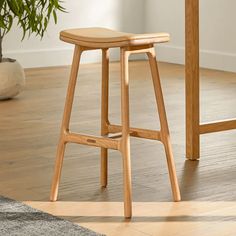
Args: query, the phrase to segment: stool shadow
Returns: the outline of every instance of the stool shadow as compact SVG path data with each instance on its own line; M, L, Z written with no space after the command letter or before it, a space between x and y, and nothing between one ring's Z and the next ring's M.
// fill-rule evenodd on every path
M199 167L199 162L198 160L194 161L189 160L185 160L183 168L181 178L180 176L179 181L181 192L182 200L184 201L188 201L196 199L197 196L195 195L197 191L199 183L199 172L198 165Z
M103 223L112 222L128 222L132 223L139 222L187 222L236 222L236 215L224 216L219 215L211 216L199 215L201 216L181 215L177 216L133 216L132 219L126 219L122 216L88 216L78 216L74 217L62 216L58 216L64 219L73 220L71 221L81 223L98 222Z

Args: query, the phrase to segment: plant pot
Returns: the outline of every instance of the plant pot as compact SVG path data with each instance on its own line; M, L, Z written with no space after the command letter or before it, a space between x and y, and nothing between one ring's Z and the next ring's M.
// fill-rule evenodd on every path
M16 61L3 61L0 65L0 100L4 100L12 98L19 94L23 89L25 85L25 76L24 71L20 64Z

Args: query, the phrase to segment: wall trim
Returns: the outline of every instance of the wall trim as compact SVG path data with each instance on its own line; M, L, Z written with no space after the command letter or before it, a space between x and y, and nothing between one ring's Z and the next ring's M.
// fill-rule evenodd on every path
M206 68L220 70L231 72L236 72L236 54L217 51L205 50L200 50L200 65L202 68ZM180 47L172 45L158 45L157 48L158 60L166 62L174 63L179 64L184 64L185 58L185 51L184 47Z
M33 68L42 67L59 66L70 65L72 61L73 51L73 47L68 48L63 48L49 49L33 50L24 50L10 51L4 52L4 56L7 57L17 59L24 68ZM101 62L102 55L100 49L95 51L88 51L83 53L81 60L82 64L90 63L94 63ZM110 49L110 61L115 61L119 60L119 49L118 48L114 49ZM135 55L131 58L137 60L144 59L144 55Z
M14 58L21 63L24 68L31 68L44 67L57 66L70 65L72 60L73 51L73 47L69 48L64 48L33 50L28 50L8 51L3 54L7 57ZM204 50L200 50L200 65L202 68L206 68L227 71L232 72L236 72L236 54L216 51ZM159 61L160 61L178 64L184 64L185 58L185 48L172 45L157 45L157 56ZM81 60L81 64L101 62L101 51L97 50L95 51L91 51L84 53ZM110 58L111 61L119 60L119 49L111 49ZM137 60L144 59L144 55L136 55L136 57L132 58Z

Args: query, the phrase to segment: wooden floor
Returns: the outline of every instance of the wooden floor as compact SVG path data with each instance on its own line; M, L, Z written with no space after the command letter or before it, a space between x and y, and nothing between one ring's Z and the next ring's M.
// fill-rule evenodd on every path
M109 187L105 190L101 190L99 186L99 149L73 144L67 146L61 183L59 191L59 201L55 203L49 203L49 197L50 187L61 120L69 72L69 67L38 69L27 70L27 84L26 89L18 98L0 103L0 194L17 200L24 201L32 206L73 221L96 231L110 235L158 235L162 236L236 235L236 131L231 131L201 136L201 161L185 161L185 153L184 68L180 66L161 63L160 70L170 127L178 177L183 201L179 203L173 203L170 188L163 146L157 142L138 139L132 139L131 145L134 216L132 220L126 222L123 218L122 166L119 152L110 150L109 169ZM202 70L201 91L201 105L202 121L208 121L216 119L236 117L236 75L232 73L206 70ZM81 68L71 126L72 130L92 134L98 134L100 121L100 78L101 70L99 64L81 66ZM149 128L158 128L159 124L154 100L154 95L147 61L131 62L130 68L131 82L131 125ZM116 62L111 65L110 102L110 115L112 122L120 123L120 96L119 66Z

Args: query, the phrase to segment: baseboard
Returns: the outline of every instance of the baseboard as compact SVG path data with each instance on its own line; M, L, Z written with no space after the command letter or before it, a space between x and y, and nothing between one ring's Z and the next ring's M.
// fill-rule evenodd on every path
M215 69L220 70L232 72L236 72L236 54L227 53L216 51L205 50L201 50L200 53L200 66L203 68ZM158 56L158 60L166 62L174 63L179 64L184 64L185 60L185 50L183 47L179 47L168 45L158 45L157 50Z
M69 65L71 62L73 53L73 49L71 48L62 48L58 49L53 49L47 50L49 49L35 50L27 50L9 51L5 52L4 55L6 57L17 59L21 65L25 68L32 68L52 66Z
M43 67L56 66L67 65L71 64L73 52L73 48L58 48L60 49L30 50L9 51L3 54L7 57L14 58L21 63L24 68L32 68ZM224 53L215 51L201 50L200 55L200 63L201 67L206 68L221 70L232 72L236 72L236 54ZM157 49L158 59L160 61L179 64L184 64L185 58L185 51L183 47L179 47L168 45L158 45ZM91 51L84 53L80 63L95 63L101 61L101 51L97 50L98 51ZM111 61L119 59L119 49L112 49L110 55L110 59ZM136 55L131 59L144 59L144 55Z
M24 68L29 68L46 67L55 66L70 65L72 61L73 52L73 48L60 48L58 49L53 49L47 50L49 49L41 50L29 50L9 51L4 53L5 58L6 57L13 58L18 60ZM90 51L86 52L82 55L81 62L82 63L93 63L100 62L101 60L101 50L98 50L94 51ZM111 49L110 52L110 59L111 61L115 61L119 59L119 50L117 49ZM144 55L136 55L131 58L134 59L144 59Z

